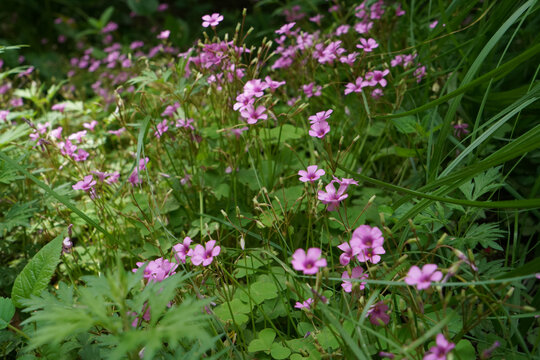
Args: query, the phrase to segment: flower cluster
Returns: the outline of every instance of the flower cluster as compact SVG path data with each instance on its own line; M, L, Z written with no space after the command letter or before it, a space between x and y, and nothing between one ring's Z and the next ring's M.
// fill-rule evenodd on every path
M332 108L328 110L319 112L313 115L308 118L310 122L311 126L309 131L309 135L313 137L322 138L330 131L330 126L326 120L329 118L333 111Z
M214 257L218 256L221 250L221 246L216 246L216 241L212 240L208 241L205 245L197 244L193 250L190 246L192 242L192 239L188 237L185 237L182 243L176 244L173 248L175 255L176 260L180 263L185 264L188 257L191 257L191 263L197 266L199 265L206 266L210 265L213 261Z
M233 109L240 112L241 117L245 119L248 124L255 124L260 120L265 120L269 117L266 113L267 109L264 105L258 105L257 100L263 96L265 90L274 91L279 87L285 84L285 81L280 82L272 80L268 75L264 80L258 79L253 79L246 82L243 89L243 92L236 97L236 102L233 106Z
M361 262L370 262L374 264L378 263L381 259L380 255L385 253L383 246L384 240L382 233L378 227L371 227L368 225L361 225L355 229L349 242L344 242L337 247L344 252L340 256L340 263L345 266L350 262L354 256L357 260Z

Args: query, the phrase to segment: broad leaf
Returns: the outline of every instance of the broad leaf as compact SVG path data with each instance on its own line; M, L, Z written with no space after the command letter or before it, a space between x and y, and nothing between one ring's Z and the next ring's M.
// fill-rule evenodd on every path
M32 295L38 296L47 286L53 274L60 259L60 255L62 246L62 235L60 235L42 248L29 262L15 280L12 291L12 297L14 304L18 307L23 307L19 300L28 298Z
M15 313L15 308L11 299L10 298L6 298L0 297L0 329L5 329L3 328L7 327Z

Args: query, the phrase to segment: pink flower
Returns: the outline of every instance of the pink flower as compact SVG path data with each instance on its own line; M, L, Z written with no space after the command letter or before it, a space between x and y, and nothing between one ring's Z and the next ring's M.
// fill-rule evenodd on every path
M363 81L363 77L358 77L355 82L356 83L350 83L346 84L346 88L344 92L345 96L353 92L357 93L362 92L362 88L367 86L367 83Z
M205 247L199 244L197 244L191 256L191 260L194 265L198 265L202 264L202 266L207 266L211 264L215 256L219 255L221 249L220 246L215 246L216 240L209 240L205 245Z
M295 306L294 307L299 309L303 309L310 310L311 306L313 302L313 299L311 298L309 298L303 302L296 302Z
M341 36L339 35L345 34L349 31L350 27L351 26L344 24L346 25L340 25L336 30L335 35L337 36Z
M118 24L117 24L113 22L109 22L104 28L103 26L102 33L107 33L112 32L118 29Z
M358 238L353 237L349 242L345 242L337 246L339 249L343 251L343 252L340 256L339 260L341 265L345 266L349 264L351 259L358 254L361 250L361 249L358 244L359 240Z
M343 272L341 277L343 281L342 285L341 285L345 292L349 293L352 292L353 284L354 283L345 279L367 279L369 275L364 273L362 267L358 266L354 268L353 268L350 276L348 271ZM359 282L359 289L362 290L365 288L365 282ZM358 282L354 282L355 285Z
M51 110L56 111L62 112L63 113L65 109L66 104L56 104L51 107Z
M381 301L371 306L366 315L369 317L370 322L374 325L382 326L388 324L390 318L387 312L389 308L383 301Z
M309 21L316 23L317 25L321 25L321 21L324 16L321 14L319 14L309 18Z
M372 50L376 48L380 45L372 38L370 38L366 40L365 38L360 38L360 43L362 44L357 44L356 47L362 49L366 52L369 52L374 51Z
M320 190L318 192L318 199L324 204L328 205L327 211L332 211L336 210L339 206L340 202L347 198L349 194L344 194L348 186L341 185L337 191L336 190L334 184L336 181L334 180L328 184L325 188L326 191Z
M7 116L9 115L10 111L8 110L0 110L0 120L7 121Z
M240 128L234 128L229 130L231 135L233 135L238 139L240 138L243 132L249 130L249 128L247 127L242 127Z
M95 127L98 123L96 120L92 120L92 121L87 123L83 123L83 127L91 131L93 131Z
M383 71L376 70L371 72L366 73L365 79L367 84L370 86L375 86L379 83L382 87L386 87L388 81L384 78L388 73L389 75L389 71L390 70L386 69Z
M82 190L86 192L92 190L94 185L96 185L96 181L94 180L92 175L86 175L83 180L78 182L74 185L71 187L75 190Z
M267 119L268 115L264 113L266 109L263 105L259 106L255 109L253 105L249 104L251 105L246 106L240 113L242 117L246 119L248 124L256 124L259 120L263 120Z
M358 261L363 262L368 262L368 261L374 264L377 264L381 259L380 255L385 253L385 249L381 246L377 246L379 247L365 248L361 249L357 256Z
M180 105L177 101L174 105L170 105L166 107L166 108L161 114L162 117L175 115L177 109L180 108Z
M177 121L175 126L178 128L184 128L192 130L195 130L194 126L192 124L194 123L194 119L192 118L182 119L184 118L180 118L175 121Z
M309 98L315 96L320 96L322 93L322 87L320 86L316 86L313 82L306 85L302 85L302 89L307 97Z
M324 121L328 119L333 112L333 111L334 110L330 109L329 110L318 112L314 115L309 116L309 120L311 124L318 122Z
M244 93L240 93L236 98L236 102L233 106L234 111L241 111L245 109L248 105L253 105L254 101L254 99Z
M405 280L406 283L411 286L416 285L417 289L420 290L426 289L430 287L432 281L436 282L442 280L442 272L437 271L437 265L433 264L426 264L421 269L417 266L413 266L410 268Z
M411 65L412 65L414 59L415 59L417 55L416 53L414 54L404 55L403 58L403 67L406 68Z
M320 121L318 122L312 123L311 127L309 131L309 135L313 137L322 138L330 131L330 127L328 123L325 121Z
M420 66L414 71L414 75L417 79L417 83L421 82L422 78L426 76L426 70L425 66Z
M378 99L384 95L383 90L378 88L376 89L374 89L371 94L372 98L377 99Z
M135 169L131 174L128 180L131 184L133 186L135 186L139 184L142 184L142 179L143 178L139 177L139 173L137 169Z
M346 64L350 66L352 66L356 60L357 56L359 55L356 51L345 56L340 57L340 62Z
M355 229L352 235L352 239L358 239L357 245L362 249L369 248L378 247L383 245L384 241L381 230L377 227L371 227L368 225L361 225Z
M157 129L154 134L157 138L160 138L168 129L168 123L166 119L159 123L158 122Z
M298 271L302 271L306 275L312 275L317 273L319 268L327 266L327 260L321 257L322 251L318 248L309 248L307 253L302 249L298 249L293 253L292 258L292 264L294 269Z
M170 276L175 274L175 271L178 266L179 265L162 258L157 259L149 262L145 268L143 277L147 280L148 283L153 282L161 282ZM145 265L145 262L136 262L137 268L132 269L133 272L137 272L138 269Z
M467 129L469 125L465 123L459 123L454 125L453 124L454 130L454 136L457 136L455 137L460 138L465 135L469 133L469 132Z
M50 134L51 138L59 140L62 136L61 134L63 129L62 127L58 127L53 130L50 131Z
M386 253L383 247L384 239L379 228L366 225L360 225L353 233L351 241L359 250L356 255L358 260L362 262L370 261L374 264L378 263L381 259L380 255Z
M157 39L164 39L162 40L168 39L169 35L170 37L170 32L169 30L165 30L161 32L159 32L161 33L157 35Z
M290 35L291 34L291 30L294 26L296 24L295 22L291 22L282 26L281 28L275 31L275 33L280 34Z
M175 253L175 257L178 262L182 262L184 265L186 262L186 258L187 256L191 256L193 255L193 251L190 247L192 240L190 237L185 237L183 241L183 243L179 243L172 247Z
M87 132L86 130L83 130L72 134L68 136L68 139L71 141L75 141L75 140L80 143L82 140L82 138L86 136Z
M107 182L109 184L116 183L118 182L120 175L118 171L112 173L107 175L107 179L104 181Z
M278 82L280 81L274 81L268 76L265 77L265 82L269 89L270 89L273 91L277 89L279 87L286 84L286 82L284 81Z
M429 27L432 29L436 27L438 23L438 20L437 20L433 21L433 22L429 24Z
M403 55L396 55L394 59L391 60L391 67L394 67L402 64L403 62Z
M447 359L447 354L455 348L455 344L452 343L447 340L441 332L436 337L436 346L431 347L428 352L424 355L423 360L443 360Z
M269 86L266 82L262 81L259 79L255 79L248 81L244 86L244 95L251 98L252 97L260 97L264 95L264 90Z
M115 130L109 130L108 133L118 136L119 136L124 132L127 130L123 127L122 128Z
M211 15L204 15L202 18L203 21L202 26L206 28L210 26L213 27L217 26L224 18L223 16L218 13L214 13Z
M373 25L373 22L369 21L363 21L354 25L354 28L357 33L362 34L368 33L371 29Z
M396 17L404 16L405 12L402 8L401 10L401 4L398 4L398 7L396 9Z
M142 41L133 41L130 45L130 49L134 50L143 46L144 46L144 42Z
M312 183L317 180L326 173L323 169L318 169L318 165L311 165L307 167L307 171L305 170L299 170L297 174L301 176L299 180L303 182L310 182Z

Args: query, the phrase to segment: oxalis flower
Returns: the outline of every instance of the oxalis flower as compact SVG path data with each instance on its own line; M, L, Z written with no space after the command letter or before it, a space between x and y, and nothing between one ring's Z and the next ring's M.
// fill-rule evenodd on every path
M177 261L182 263L185 264L187 256L192 256L193 254L193 249L190 248L190 243L191 245L192 239L189 237L185 237L182 243L179 243L172 247L175 253L175 257Z
M341 279L342 277L343 282L341 285L345 292L349 293L352 292L353 287L355 284L359 284L359 289L362 290L365 288L365 282L353 282L349 279L368 279L368 274L364 273L363 268L359 266L354 268L353 268L350 275L348 271L343 271Z
M310 182L312 183L317 180L322 176L325 175L325 171L322 169L318 169L318 165L312 165L307 167L307 171L305 170L299 170L297 174L301 176L299 180L303 182Z
M369 317L370 322L374 325L381 326L388 324L390 318L387 312L390 308L382 301L381 301L371 306L367 312L366 316Z
M303 309L310 310L312 304L314 300L312 298L308 298L308 299L302 302L296 302L295 306L294 307L299 309Z
M93 175L86 175L83 180L78 182L74 185L71 187L75 190L82 190L86 192L92 190L94 185L96 185L96 181L93 179Z
M311 248L307 250L307 254L303 249L298 249L293 253L292 258L292 264L294 269L298 271L302 271L306 275L312 275L317 273L319 268L327 266L327 262L325 258L321 258L322 251L318 248Z
M148 283L153 282L162 282L166 278L170 276L175 274L175 271L178 265L167 260L163 258L159 258L149 262L145 268L143 277ZM147 263L144 262L136 262L137 268L132 269L133 272L137 272L138 269L142 267Z
M211 15L204 15L202 18L203 21L202 26L206 28L210 26L213 27L217 26L224 18L223 16L218 13L214 13Z
M220 246L215 246L216 242L215 240L210 240L204 245L197 244L191 256L191 261L194 265L198 265L207 266L211 264L214 258L219 254L221 250Z
M266 120L268 117L268 115L264 113L267 109L265 107L261 105L259 106L255 109L253 105L249 104L240 112L241 116L246 119L247 123L250 124L255 124L260 120Z
M446 360L449 352L455 348L455 344L450 342L446 339L442 333L439 333L436 337L436 346L431 347L428 352L424 355L423 360Z
M413 266L410 268L405 280L406 283L411 286L416 285L417 289L420 290L426 289L430 287L432 281L440 281L442 278L442 272L437 271L437 264L426 264L421 269L417 266Z

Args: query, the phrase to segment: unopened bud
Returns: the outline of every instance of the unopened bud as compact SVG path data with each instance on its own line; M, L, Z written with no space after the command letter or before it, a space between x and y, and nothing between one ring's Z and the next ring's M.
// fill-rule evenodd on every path
M245 250L245 241L243 235L241 235L240 240L240 246L242 250Z
M373 203L376 197L376 195L374 195L369 199L367 204L370 205Z
M442 245L446 239L448 235L445 232L438 241L437 244L438 245Z
M223 209L220 210L222 214L226 219L228 216L228 215Z

